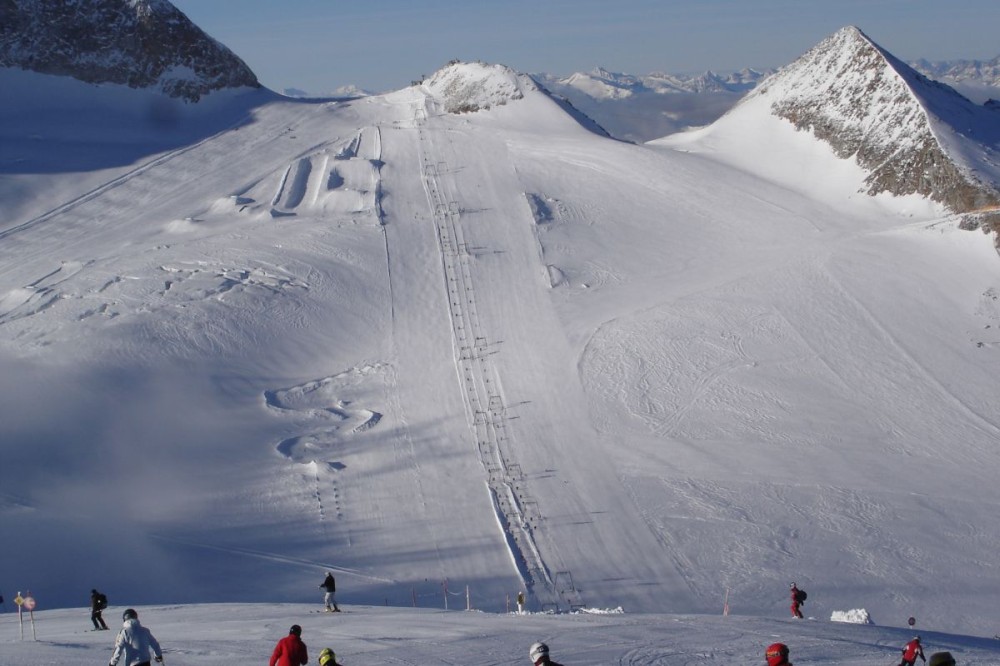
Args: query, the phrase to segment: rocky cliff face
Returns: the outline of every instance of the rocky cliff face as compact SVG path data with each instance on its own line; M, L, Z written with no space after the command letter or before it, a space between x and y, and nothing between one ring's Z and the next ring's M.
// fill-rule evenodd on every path
M215 90L240 87L260 87L256 77L243 61L225 47L208 36L167 0L0 0L0 66L15 67L47 74L70 76L89 83L115 83L137 88L157 89L170 96L193 102Z
M864 184L869 195L887 192L898 195L919 194L941 203L956 213L969 214L964 225L996 227L1000 221L1000 174L998 152L1000 113L974 104L946 86L930 80L889 54L856 28L848 27L829 37L792 64L762 83L753 95L768 95L773 113L829 143L840 158L854 158L869 174Z

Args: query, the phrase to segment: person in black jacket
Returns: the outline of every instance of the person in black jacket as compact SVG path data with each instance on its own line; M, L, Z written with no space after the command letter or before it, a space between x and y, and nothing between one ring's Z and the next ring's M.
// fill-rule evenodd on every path
M91 619L95 630L107 630L109 629L102 617L102 611L107 608L107 600L106 596L95 589L91 590Z
M325 606L325 610L328 612L340 612L335 599L336 585L334 577L329 571L320 587L325 590L324 600Z

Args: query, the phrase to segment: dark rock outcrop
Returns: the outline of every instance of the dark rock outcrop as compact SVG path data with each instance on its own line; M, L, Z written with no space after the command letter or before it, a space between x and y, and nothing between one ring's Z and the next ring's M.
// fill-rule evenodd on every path
M0 66L15 67L47 74L69 76L90 83L112 83L159 90L168 95L193 102L212 91L230 88L260 86L255 75L243 61L192 23L185 15L166 0L0 0Z

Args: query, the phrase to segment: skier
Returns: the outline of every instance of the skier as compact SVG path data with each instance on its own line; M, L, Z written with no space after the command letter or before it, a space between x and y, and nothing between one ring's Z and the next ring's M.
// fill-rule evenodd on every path
M269 666L305 666L308 662L307 646L301 641L301 627L296 624L291 626L288 635L278 641L272 654L270 661Z
M319 586L325 590L324 598L325 608L326 612L341 612L335 601L336 584L332 572L328 572L324 580Z
M956 661L950 652L945 651L932 654L928 662L927 661L928 666L956 666Z
M804 590L797 588L796 583L792 582L790 585L791 611L793 617L799 618L803 618L803 615L800 610L800 606L805 602L807 596Z
M765 654L768 666L793 666L788 660L789 654L789 648L784 643L772 643L766 650Z
M519 591L517 595L516 600L519 615L524 613L525 598L525 594L523 591Z
M917 657L926 662L921 643L920 636L916 636L901 649L902 658L899 666L914 666Z
M124 666L150 666L149 654L152 650L156 662L163 663L162 651L159 644L148 629L140 624L136 611L130 608L123 612L123 627L116 638L114 651L108 666L116 666L120 658L124 656Z
M540 642L536 642L529 648L529 657L534 665L535 666L545 665L550 666L561 666L561 665L550 660L549 655L549 647L544 643Z
M320 652L319 659L319 666L341 666L336 660L335 654L331 648L325 648Z
M94 630L108 630L109 628L103 619L102 615L102 611L107 608L107 597L96 589L92 589L91 594L91 619L94 626Z

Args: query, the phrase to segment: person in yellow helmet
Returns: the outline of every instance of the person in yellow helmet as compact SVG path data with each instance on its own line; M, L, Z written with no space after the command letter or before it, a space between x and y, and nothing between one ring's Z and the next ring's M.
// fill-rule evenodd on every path
M324 648L319 655L319 666L341 666L336 660L335 654L331 648Z

